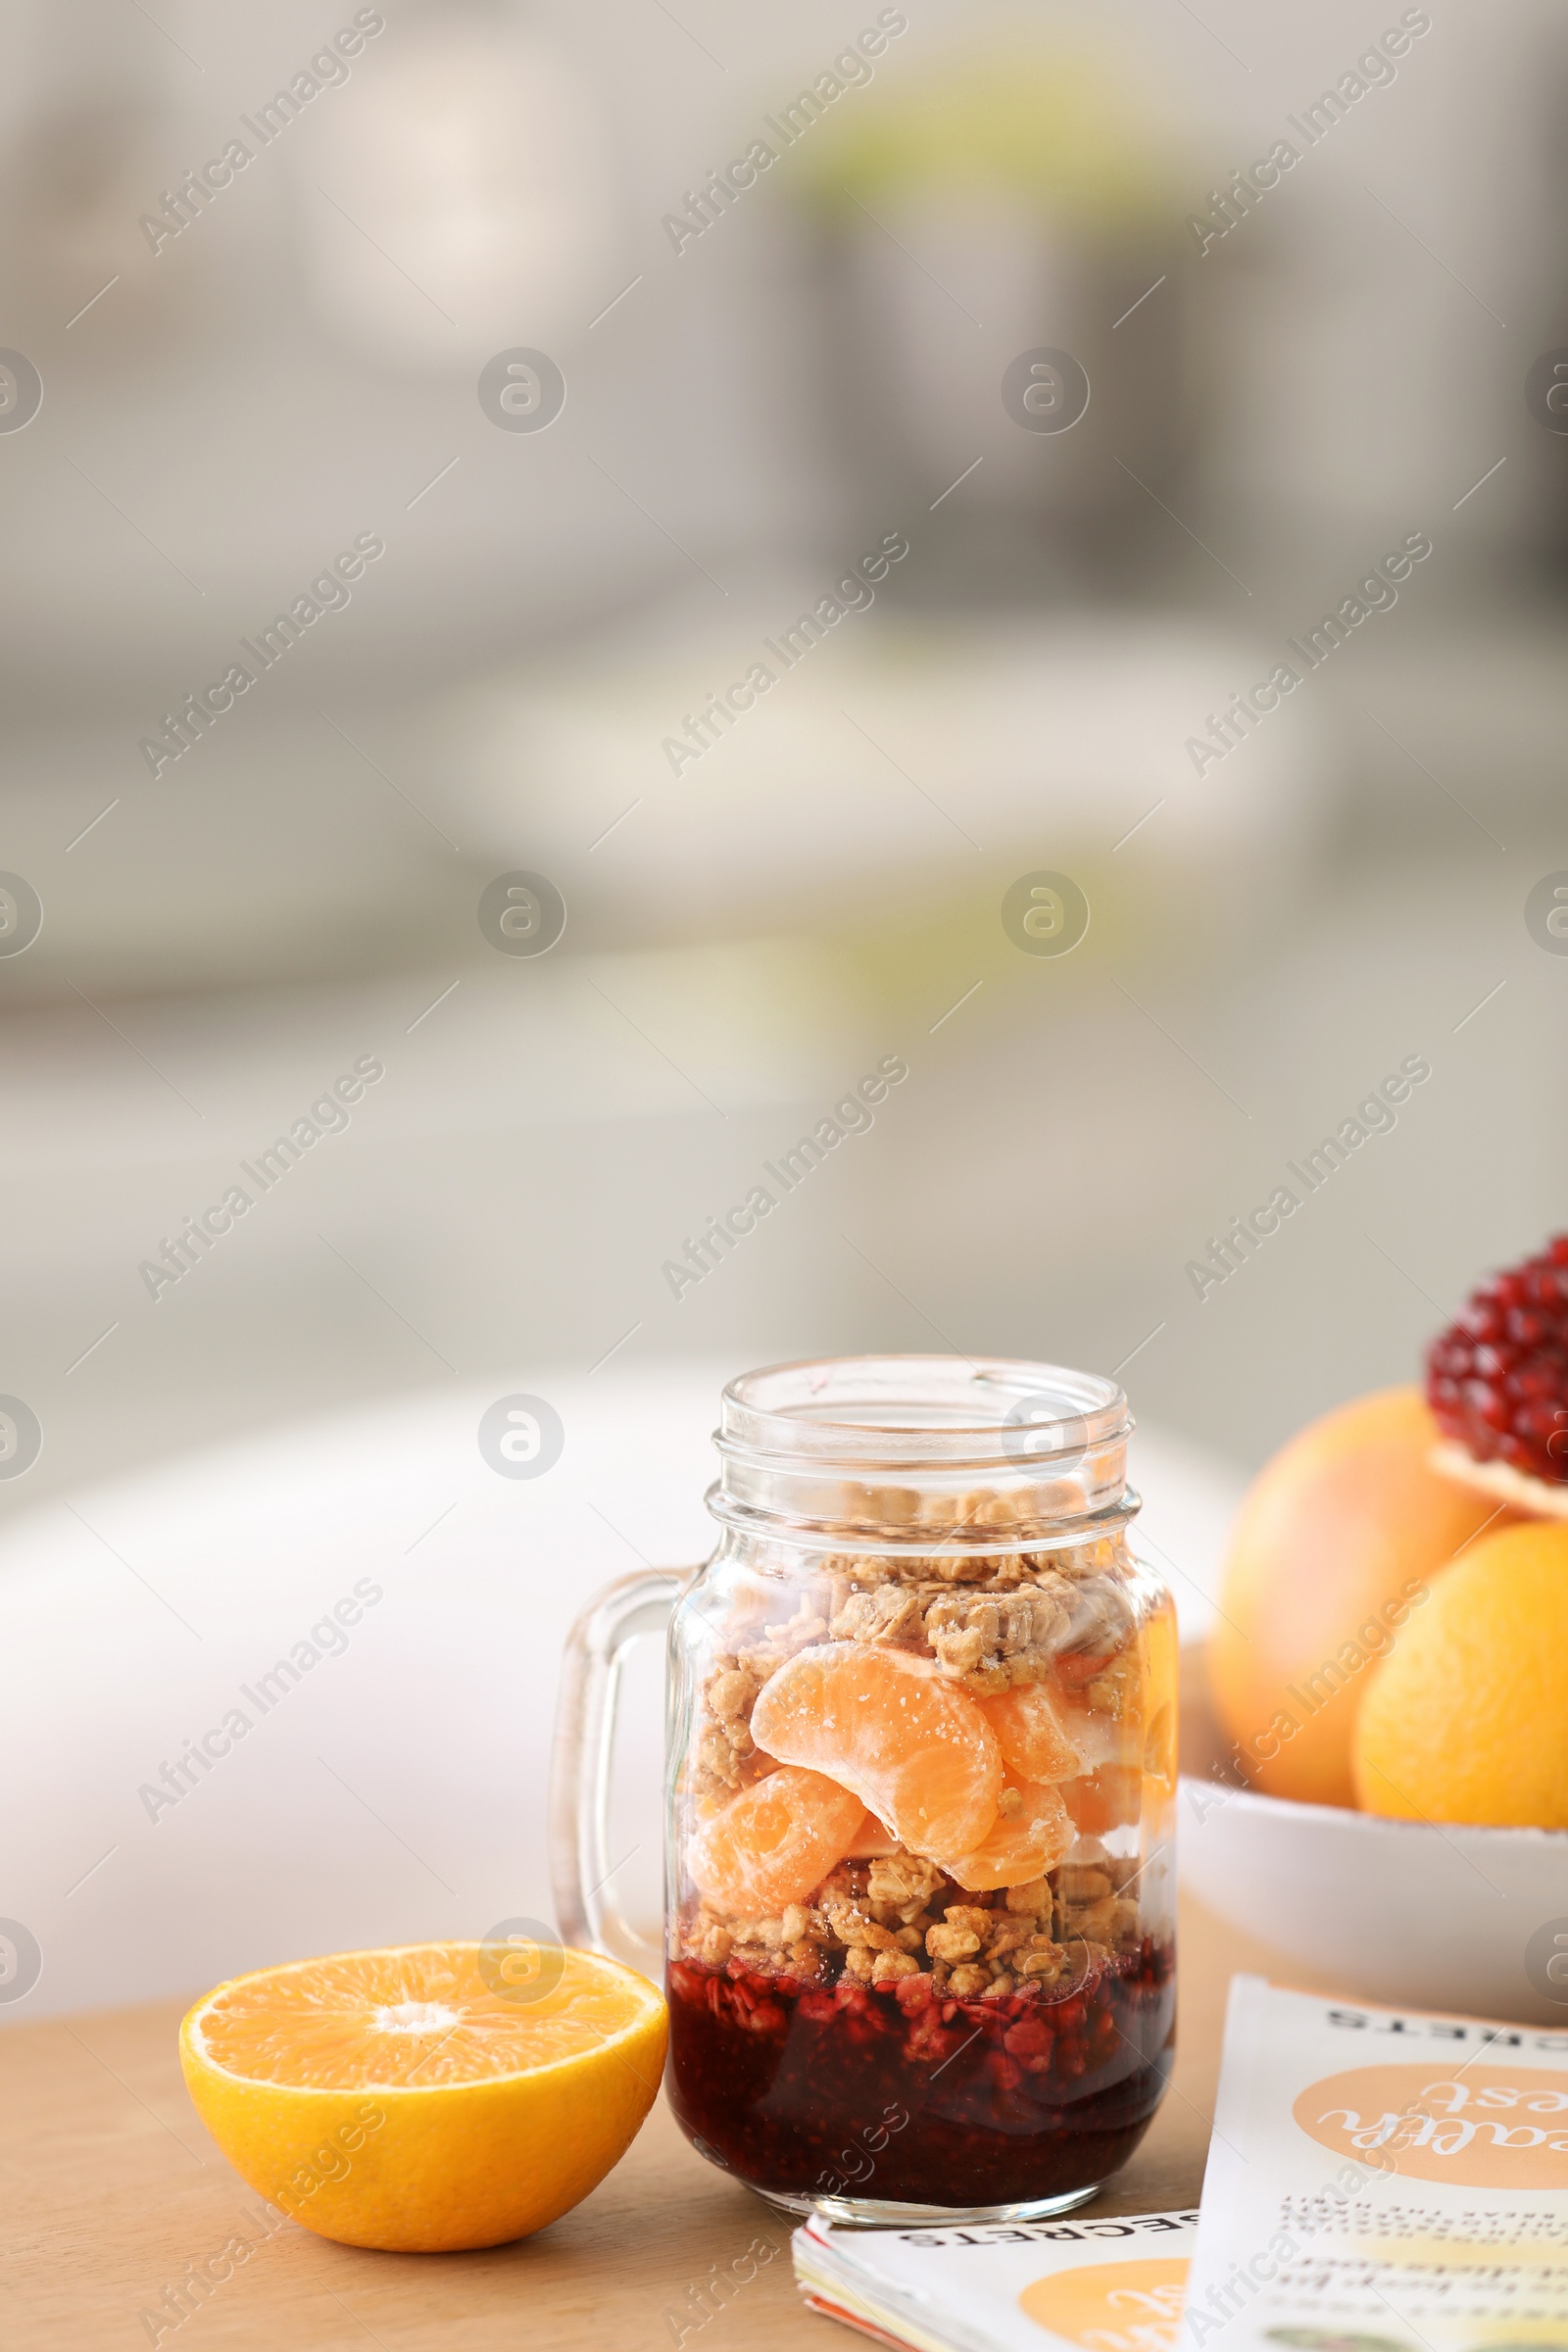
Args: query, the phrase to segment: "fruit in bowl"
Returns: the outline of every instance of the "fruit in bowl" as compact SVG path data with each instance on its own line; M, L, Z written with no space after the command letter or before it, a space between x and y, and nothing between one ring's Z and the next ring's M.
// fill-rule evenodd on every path
M1568 1525L1554 1520L1517 1524L1478 1541L1436 1584L1429 1605L1410 1623L1373 1681L1355 1723L1353 1764L1357 1801L1366 1812L1434 1822L1568 1830Z
M1477 2014L1562 2022L1567 1993L1554 1978L1568 1908L1568 1237L1559 1235L1543 1251L1482 1285L1429 1349L1427 1389L1385 1392L1330 1412L1286 1446L1256 1480L1238 1521L1205 1675L1200 1652L1185 1659L1183 1877L1211 1909L1349 1991Z
M1351 1806L1355 1801L1351 1755L1355 1719L1378 1662L1425 1601L1433 1580L1491 1523L1501 1526L1514 1514L1434 1469L1431 1457L1440 1441L1440 1427L1417 1389L1378 1392L1326 1413L1289 1442L1260 1472L1244 1503L1234 1533L1208 1656L1216 1711L1238 1754L1243 1777L1271 1794L1310 1802Z
M1226 1776L1226 1736L1212 1718L1201 1649L1183 1658L1181 1872L1185 1888L1241 1936L1272 1947L1285 1982L1314 1982L1341 1994L1450 2013L1537 2022L1560 2033L1568 2020L1555 1936L1568 1921L1568 1835L1551 1829L1431 1822L1268 1796ZM1394 1772L1410 1788L1398 1761Z

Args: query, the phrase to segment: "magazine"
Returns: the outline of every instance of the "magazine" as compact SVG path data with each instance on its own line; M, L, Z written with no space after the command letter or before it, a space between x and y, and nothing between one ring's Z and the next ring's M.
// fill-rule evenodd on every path
M1568 2033L1332 2000L1239 1976L1231 1985L1219 2091L1184 2328L1187 2352L1562 2352L1568 2332Z
M1191 2211L1099 2218L1091 2213L1054 2222L866 2230L810 2220L793 2233L796 2279L811 2307L858 2328L885 2344L917 2352L1048 2352L1048 2336L1085 2352L1177 2352L1183 2295L1198 2217Z

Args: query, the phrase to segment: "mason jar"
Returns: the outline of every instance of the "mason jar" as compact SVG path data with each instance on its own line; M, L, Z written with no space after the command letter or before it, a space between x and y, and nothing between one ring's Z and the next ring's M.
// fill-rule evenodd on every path
M627 1951L613 1916L607 1831L615 1694L629 1642L668 1622L664 1977L670 2012L668 2099L693 2145L783 2209L856 2223L1036 2219L1086 2200L1137 2146L1163 2093L1173 2051L1176 1633L1170 1594L1127 1540L1140 1500L1125 1484L1128 1403L1113 1382L1051 1365L939 1356L873 1356L796 1363L748 1373L724 1390L710 1509L721 1533L701 1571L631 1577L599 1598L571 1636L558 1730L553 1843L563 1936Z

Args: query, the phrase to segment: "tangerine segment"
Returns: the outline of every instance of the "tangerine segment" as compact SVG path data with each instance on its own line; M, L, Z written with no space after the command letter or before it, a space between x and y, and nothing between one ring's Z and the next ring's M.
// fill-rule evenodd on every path
M1143 1772L1138 1764L1106 1763L1090 1773L1062 1784L1059 1791L1079 1832L1086 1836L1100 1836L1114 1828L1136 1823L1140 1819L1143 1795Z
M1168 1797L1175 1794L1177 1776L1177 1713L1173 1704L1167 1702L1160 1705L1150 1720L1145 1737L1143 1767L1145 1773L1157 1783L1162 1793Z
M1024 1782L1014 1789L1022 1802L1011 1815L1000 1810L990 1834L977 1848L957 1858L943 1860L945 1871L968 1891L982 1891L1018 1885L1040 1877L1060 1862L1074 1841L1078 1830L1056 1786Z
M870 1859L893 1854L899 1850L898 1841L869 1808L863 1808L860 1825L844 1857L848 1860Z
M767 1915L807 1896L854 1845L865 1819L865 1808L856 1794L820 1773L785 1765L729 1800L720 1812L701 1829L691 1847L689 1871L702 1894L730 1911Z
M656 2096L668 2030L664 2003L653 1984L617 1963L544 1940L528 1953L474 1943L441 1943L303 1961L223 1984L189 2012L179 2034L182 2070L193 2102L225 2156L248 2184L315 2232L346 2243L403 2251L450 2251L499 2244L545 2227L594 2188L633 2139Z
M1083 1771L1082 1759L1063 1730L1048 1690L1041 1685L1017 1687L994 1695L981 1697L976 1701L998 1739L1005 1765L1019 1778L1038 1783L1056 1783L1076 1776Z
M1140 1721L1133 1715L1116 1716L1103 1709L1092 1707L1075 1695L1057 1698L1054 1710L1063 1735L1078 1756L1080 1771L1092 1772L1105 1766L1127 1763L1141 1757L1143 1737Z
M999 1740L973 1698L944 1680L931 1662L868 1643L825 1643L800 1652L767 1681L757 1700L751 1722L753 1740L768 1755L820 1771L854 1791L907 1849L930 1857L976 1848L991 1829L1004 1777Z

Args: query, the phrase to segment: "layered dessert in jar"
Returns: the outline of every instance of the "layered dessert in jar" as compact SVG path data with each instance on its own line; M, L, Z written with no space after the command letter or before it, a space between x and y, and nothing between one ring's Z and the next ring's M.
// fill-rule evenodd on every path
M921 2211L1046 2214L1078 2202L1126 2158L1152 2120L1170 2067L1173 2017L1172 1838L1176 1718L1174 1616L1162 1584L1133 1556L1123 1530L1137 1499L1098 1515L1106 1532L1052 1542L1050 1490L1005 1479L994 1488L945 1495L866 1487L858 1501L865 1548L732 1538L676 1619L676 1649L688 1679L677 1709L669 1930L670 2094L678 2118L702 2151L788 2208L871 2220Z

